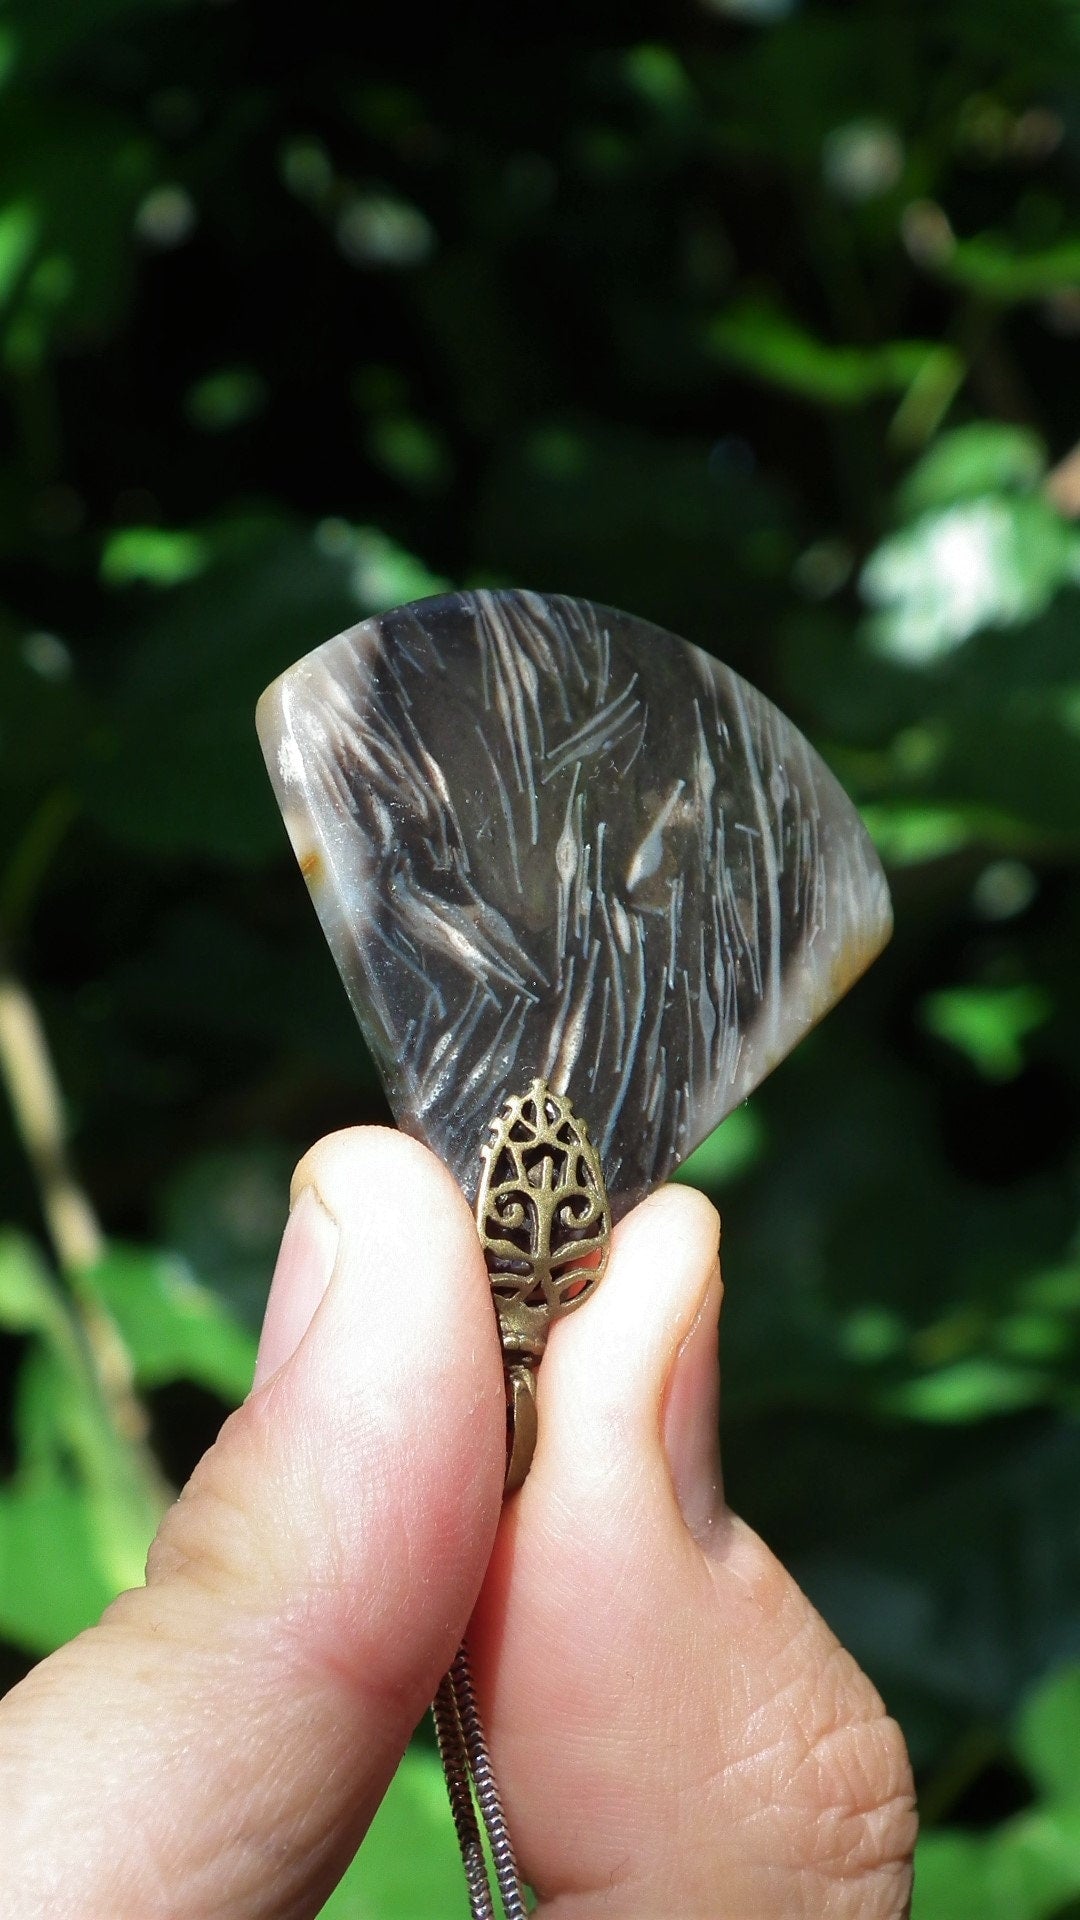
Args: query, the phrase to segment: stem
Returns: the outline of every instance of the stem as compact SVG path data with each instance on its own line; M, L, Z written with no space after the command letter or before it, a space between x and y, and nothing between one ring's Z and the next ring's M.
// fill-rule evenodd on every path
M131 1360L120 1333L85 1276L102 1260L106 1242L94 1208L73 1172L68 1152L61 1091L40 1017L30 995L0 954L0 1076L5 1084L17 1130L30 1161L46 1226L61 1270L71 1289L94 1372L113 1428L122 1439L144 1450L148 1432L147 1414L135 1390ZM160 1477L147 1451L144 1466L159 1487Z
M35 1176L45 1220L61 1269L69 1275L97 1264L104 1250L103 1236L93 1208L74 1177L67 1154L60 1090L40 1019L29 994L8 968L0 964L0 1072L5 1082L17 1128Z

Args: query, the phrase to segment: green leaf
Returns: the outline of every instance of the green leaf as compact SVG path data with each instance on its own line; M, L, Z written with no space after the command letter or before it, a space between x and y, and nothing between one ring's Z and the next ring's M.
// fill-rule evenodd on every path
M1038 484L1046 472L1046 448L1040 437L1029 429L998 422L976 421L941 436L909 473L898 490L898 504L905 517L913 517L966 500L1003 492L1028 492Z
M12 202L0 210L0 306L5 306L13 299L35 252L40 236L40 221L35 206L26 200Z
M1069 1805L1080 1812L1080 1663L1052 1674L1024 1703L1016 1721L1015 1744L1017 1755L1041 1793L1049 1799Z
M89 98L7 95L0 130L0 171L7 197L0 234L6 241L2 348L6 365L21 376L39 369L55 338L109 326L125 303L132 275L131 225L139 199L154 180L155 150L139 124Z
M351 1868L321 1912L321 1920L444 1920L463 1905L464 1881L440 1764L431 1751L414 1745L406 1754Z
M672 47L657 43L645 43L629 49L622 57L622 71L629 86L658 113L676 119L682 118L694 102L694 91L682 61Z
M309 648L379 608L438 590L447 584L381 531L332 520L313 530L275 516L249 514L155 540L139 529L137 549L120 548L126 578L159 576L132 641L127 669L111 705L112 732L102 740L88 802L95 817L119 842L155 854L202 854L233 864L257 865L283 851L283 833L255 740L252 716L256 700L268 681Z
M185 412L195 426L208 433L223 433L245 424L264 410L268 399L266 385L261 375L252 367L234 366L205 375L190 388L185 398Z
M1024 1066L1024 1041L1046 1023L1053 1009L1046 992L1035 986L1020 984L1008 987L967 987L942 990L927 996L921 1006L921 1022L931 1032L959 1050L986 1079L1004 1081L1015 1077Z
M1040 497L988 495L921 515L911 526L885 539L868 560L859 581L865 599L875 611L867 628L873 646L885 656L914 665L928 665L956 650L980 630L1020 626L1047 610L1059 589L1080 577L1080 536Z
M282 834L254 737L252 713L262 687L302 651L355 620L361 611L350 588L346 562L325 558L308 533L275 520L249 519L198 533L210 548L210 560L186 583L153 594L136 629L126 670L111 704L111 732L100 741L101 759L88 796L92 814L116 841L157 855L199 853L233 864L255 864L281 852Z
M979 823L972 811L940 805L908 803L902 801L869 805L862 809L863 819L886 863L895 866L916 865L955 853L969 845L979 832Z
M141 1582L147 1551L161 1507L144 1482L138 1458L111 1427L65 1296L31 1241L11 1231L0 1234L0 1327L31 1338L18 1372L13 1404L14 1470L0 1485L0 1635L35 1652L46 1652L92 1622L120 1589Z
M0 1637L37 1654L46 1654L95 1621L117 1592L117 1580L101 1551L101 1538L110 1518L84 1488L66 1476L55 1461L30 1474L0 1486Z
M971 1358L912 1379L878 1395L883 1410L908 1419L940 1423L965 1423L1013 1412L1040 1403L1046 1396L1046 1377L1039 1372L989 1358Z
M432 572L424 563L379 529L367 526L353 527L339 519L322 522L315 533L319 550L331 558L342 558L350 563L351 588L364 614L381 611L406 602L446 591L450 583L444 576Z
M766 1147L766 1136L763 1121L748 1103L738 1108L683 1162L674 1175L675 1179L713 1193L722 1193L725 1187L742 1177L761 1159Z
M916 1877L911 1920L1033 1920L1032 1908L1026 1902L1016 1910L1002 1906L993 1886L993 1868L983 1839L964 1833L929 1833L921 1839L916 1858Z
M48 1344L35 1345L18 1376L14 1408L17 1463L13 1476L0 1487L0 1633L34 1651L45 1652L91 1623L120 1589L141 1583L147 1550L160 1514L139 1483L133 1459L109 1427L89 1375L80 1364L78 1346L58 1330Z
M400 413L388 413L374 419L365 436L365 443L373 460L399 483L420 493L437 492L445 486L451 475L451 463L444 444L427 424L411 415Z
M855 407L879 397L904 393L931 373L948 378L953 385L960 379L963 364L957 352L944 344L914 340L889 341L872 347L840 346L824 342L775 309L760 305L741 305L713 321L709 334L710 345L719 357L767 383L828 407Z
M1042 299L1059 291L1080 288L1080 240L1070 239L1040 250L1024 250L1000 235L987 233L957 243L943 255L942 272L949 280L984 299L1005 306Z
M119 1328L133 1362L137 1385L150 1389L178 1379L190 1379L235 1405L250 1389L257 1340L206 1287L199 1284L186 1264L176 1257L146 1249L113 1245L102 1262L86 1276L86 1284L95 1289Z
M551 417L540 427L498 447L489 470L482 517L484 546L500 555L504 581L565 579L602 600L614 600L706 644L746 644L741 609L749 622L785 595L794 551L786 506L774 482L738 463L710 467L710 443L598 422Z
M1072 1664L1051 1674L1029 1695L1016 1716L1011 1745L1042 1797L1037 1805L1004 1822L997 1831L981 1834L941 1831L924 1833L916 1855L916 1896L911 1920L1026 1920L1058 1920L1066 1902L1080 1897L1080 1667Z
M921 1766L974 1724L1001 1725L1048 1668L1071 1657L1080 1636L1080 1537L1075 1490L1080 1463L1080 1434L1074 1422L1029 1415L983 1420L978 1424L862 1419L852 1389L832 1420L808 1410L797 1415L773 1406L762 1413L752 1435L729 1412L725 1420L725 1480L732 1506L765 1534L839 1637L874 1677L892 1711L898 1715ZM731 1377L733 1336L746 1290L734 1265L735 1227L728 1211L726 1374ZM831 1490L827 1515L814 1508L825 1486Z
M1006 1826L1000 1833L987 1836L930 1833L925 1836L917 1851L912 1920L1053 1920L1062 1902L1080 1887L1080 1851L1074 1851L1073 1838L1051 1820L1029 1819Z
M101 563L101 576L106 585L121 586L141 582L158 587L177 586L201 574L211 558L211 547L205 536L195 532L151 527L128 527L110 535L104 546Z
M28 1237L10 1230L0 1232L0 1329L17 1334L50 1331L55 1325L60 1308L55 1283L34 1243Z

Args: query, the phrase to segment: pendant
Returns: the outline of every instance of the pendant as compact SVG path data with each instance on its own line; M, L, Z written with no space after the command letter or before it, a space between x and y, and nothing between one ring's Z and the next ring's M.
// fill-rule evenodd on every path
M525 1479L536 1438L535 1376L551 1319L584 1304L604 1273L612 1224L665 1179L839 999L886 944L893 920L882 867L854 807L812 747L770 702L721 662L645 621L583 601L534 593L475 591L425 600L370 619L314 650L267 689L258 707L258 731L289 836L399 1125L434 1148L472 1203L489 1272L507 1376L507 1491ZM474 1915L493 1913L473 1799L488 1829L505 1912L526 1911L462 1649L434 1708Z

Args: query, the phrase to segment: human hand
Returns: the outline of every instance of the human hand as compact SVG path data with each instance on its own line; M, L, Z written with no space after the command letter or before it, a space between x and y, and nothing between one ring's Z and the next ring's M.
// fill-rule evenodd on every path
M717 1223L712 1207L687 1188L658 1192L617 1228L609 1273L587 1307L554 1327L539 1380L540 1440L528 1482L501 1512L503 1425L500 1356L482 1256L469 1210L448 1174L421 1146L374 1129L333 1135L302 1161L264 1328L256 1384L161 1525L144 1588L121 1596L98 1625L43 1662L0 1705L0 1803L5 1810L0 1913L9 1920L298 1920L315 1914L359 1843L408 1739L476 1608L470 1640L494 1760L522 1868L549 1920L700 1918L704 1920L897 1920L907 1909L915 1818L904 1742L873 1689L763 1544L723 1507L716 1454Z

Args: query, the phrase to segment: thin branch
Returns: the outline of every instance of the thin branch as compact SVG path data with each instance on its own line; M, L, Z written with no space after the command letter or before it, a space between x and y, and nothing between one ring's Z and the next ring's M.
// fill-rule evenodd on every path
M1051 470L1044 481L1044 492L1063 517L1073 520L1080 519L1080 445L1075 445Z
M60 1267L69 1274L97 1265L104 1250L104 1238L92 1205L74 1177L68 1158L62 1114L62 1097L40 1019L28 992L7 969L0 967L0 1066L19 1133L34 1172L46 1223Z
M160 1487L160 1477L146 1446L149 1420L135 1389L131 1359L117 1327L85 1278L105 1253L105 1239L94 1208L75 1175L68 1152L62 1094L40 1017L30 994L11 969L0 958L0 1075L6 1087L16 1127L33 1170L45 1222L62 1273L70 1284L96 1377L115 1432L146 1455L143 1463L149 1478Z

